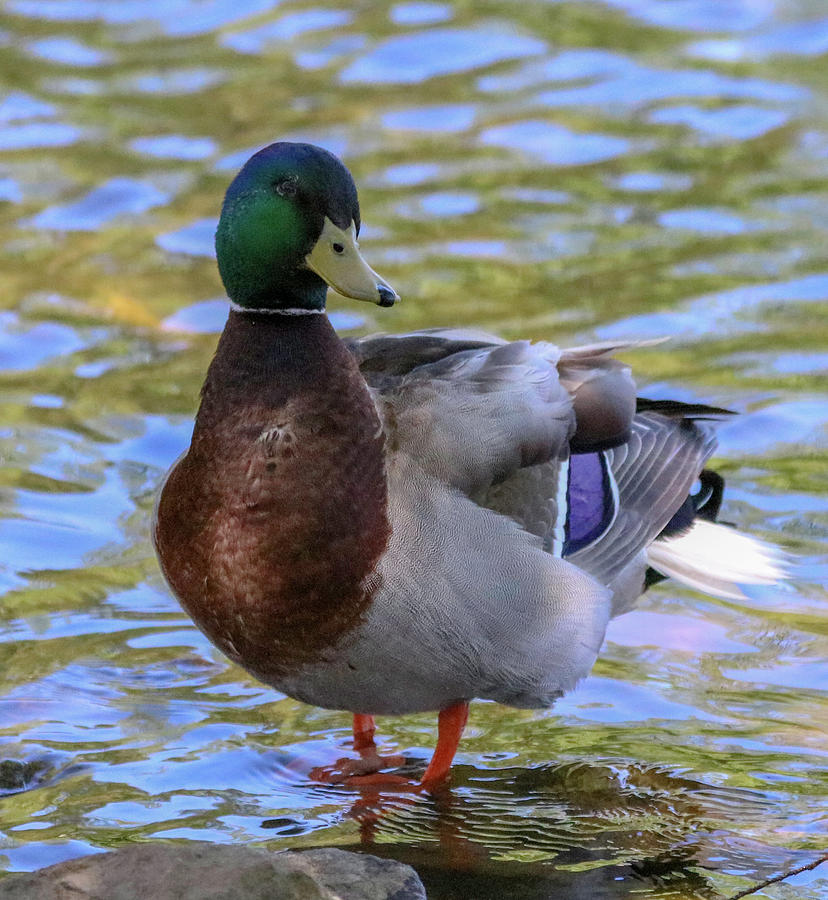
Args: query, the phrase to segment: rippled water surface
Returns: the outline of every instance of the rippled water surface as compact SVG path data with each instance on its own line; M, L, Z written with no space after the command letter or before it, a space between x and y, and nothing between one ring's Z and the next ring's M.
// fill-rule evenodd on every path
M826 395L828 364L828 9L818 0L645 0L319 4L262 0L2 0L0 15L0 700L0 870L20 871L141 839L202 839L279 847L358 846L415 864L434 898L722 897L815 857L828 841L828 673ZM344 156L361 186L365 253L405 298L388 312L332 298L336 325L347 333L460 323L563 343L600 337L673 335L673 341L629 355L650 395L714 402L744 413L721 428L717 464L729 483L725 516L797 556L793 586L739 603L714 600L668 583L653 590L636 611L613 622L594 674L551 711L529 712L476 703L449 793L436 797L369 794L309 783L308 771L348 753L348 716L306 707L261 686L213 651L169 597L147 538L153 495L163 473L188 440L200 382L226 311L212 255L212 235L223 189L252 150L279 137L311 139ZM423 715L379 720L383 743L422 765L435 743L435 717ZM828 897L824 866L756 896Z

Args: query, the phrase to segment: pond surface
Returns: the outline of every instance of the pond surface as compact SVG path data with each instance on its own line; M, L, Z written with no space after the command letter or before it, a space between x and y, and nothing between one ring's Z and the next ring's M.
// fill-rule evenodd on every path
M0 870L20 871L141 840L202 839L279 847L359 847L415 864L434 898L720 898L816 857L828 834L828 672L826 394L828 367L828 12L821 0L664 0L320 3L250 0L3 0L0 13L0 657ZM212 234L224 188L251 150L283 137L314 140L344 156L361 187L365 254L405 298L393 311L331 299L336 326L348 333L458 324L562 343L623 336L673 336L673 341L628 355L649 394L726 405L743 414L722 427L716 464L729 480L724 518L782 546L798 558L791 587L725 603L666 582L612 625L593 675L549 712L475 703L449 792L438 797L366 794L309 783L308 771L348 752L348 716L305 706L263 687L215 652L179 609L160 577L147 534L154 493L166 469L188 441L198 390L226 312L212 254ZM436 742L434 715L379 719L382 742L422 765ZM825 866L755 896L828 897L828 874Z

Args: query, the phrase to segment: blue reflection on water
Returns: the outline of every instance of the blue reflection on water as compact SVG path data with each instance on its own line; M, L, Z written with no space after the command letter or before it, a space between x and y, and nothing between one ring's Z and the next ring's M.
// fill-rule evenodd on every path
M709 109L686 105L668 107L653 111L648 117L650 121L660 124L679 124L691 127L703 134L715 139L744 140L753 139L785 124L789 119L789 113L783 110L769 109L751 105L740 105L714 109Z
M8 859L7 871L12 872L26 872L88 855L107 852L107 848L97 847L89 843L78 840L57 840L44 843L23 843L11 848L4 848L2 855Z
M610 179L610 183L618 189L635 193L663 192L682 191L687 190L694 184L691 176L679 173L640 171L638 172L630 172Z
M169 252L197 256L206 256L210 257L215 255L214 241L217 222L217 218L204 218L175 231L158 235L156 242L161 248Z
M33 41L28 44L28 51L33 55L49 62L81 67L92 67L111 62L114 58L112 54L82 43L75 38L67 37L50 37Z
M5 123L23 119L49 117L57 115L57 110L55 106L19 91L12 91L4 96L0 104L0 122Z
M442 171L438 163L418 163L403 163L386 168L377 179L390 184L404 186L411 186L420 184L432 180Z
M160 73L155 70L124 77L118 81L117 87L120 92L133 92L152 94L182 95L195 93L217 85L226 78L223 74L215 70L204 68L195 68L191 69L173 69Z
M602 338L617 338L622 336L655 337L669 336L676 341L687 341L710 335L722 335L762 329L758 322L738 318L738 314L768 303L801 302L823 302L828 295L828 273L819 273L783 282L764 284L749 284L697 298L674 310L630 317L598 327L597 332Z
M346 67L339 77L343 83L405 84L421 82L438 76L461 72L505 60L540 54L546 49L546 43L536 38L520 34L509 27L478 26L462 29L438 29L392 37L382 42L371 51Z
M287 14L281 18L250 30L227 35L222 38L223 44L241 53L257 54L270 49L272 45L289 41L306 32L328 29L349 24L353 19L353 13L344 10L326 9L310 9Z
M316 69L326 67L342 57L353 53L364 48L368 40L361 34L345 34L332 40L321 46L317 46L310 49L297 49L294 56L296 64L306 69Z
M391 9L390 16L391 21L399 25L419 25L434 24L451 19L453 14L450 6L446 4L429 2L407 2L397 4Z
M413 201L406 201L397 206L400 216L419 218L448 217L467 215L476 212L480 207L480 201L476 194L446 191L427 194L420 197Z
M762 0L758 2L746 2L742 0L671 0L667 2L660 0L602 0L607 4L621 9L652 24L667 28L696 31L742 31L754 28L767 19L773 8L773 4Z
M0 369L17 371L34 368L52 357L73 353L87 344L72 327L55 322L24 323L16 312L2 311L0 315Z
M5 177L0 177L0 201L18 203L22 201L23 197L23 193L18 183L13 178Z
M521 150L551 165L563 166L588 164L622 155L630 149L630 143L627 139L608 135L575 133L564 127L544 120L529 120L498 126L484 130L479 137L480 143Z
M0 130L0 150L12 151L50 147L68 146L80 139L83 133L81 129L73 125L62 122L37 122L6 125Z
M813 21L799 22L778 26L756 34L742 37L718 38L694 42L685 49L689 56L725 62L736 62L744 60L761 60L769 57L782 55L803 56L818 56L828 52L828 19L818 19Z
M683 70L661 71L637 64L630 61L618 72L593 84L544 91L538 95L538 101L551 107L572 107L582 105L599 105L619 115L629 115L630 110L640 108L655 101L683 97L711 97L721 99L748 99L785 103L804 98L808 93L806 89L796 85L753 78L736 78L708 70Z
M95 188L83 197L71 203L48 208L23 224L30 227L71 231L91 231L122 217L135 217L155 207L166 204L171 198L171 194L161 190L148 181L122 177L116 177Z
M475 106L468 104L452 104L448 105L414 107L385 113L382 118L383 126L390 129L431 131L438 132L460 132L469 129L473 124L477 115Z
M824 444L828 435L828 405L822 398L805 396L800 399L778 402L768 407L747 412L723 424L718 430L718 435L721 453L734 458L749 456L755 449L758 435L766 435L765 451L768 455L783 452L785 448L800 445L820 446Z
M551 57L545 57L541 60L533 60L507 72L482 76L477 80L477 88L486 92L518 91L557 81L579 81L601 77L607 78L622 72L633 71L636 64L621 54L606 50L594 48L585 49L567 49Z
M381 194L380 213L364 234L385 239L378 258L441 267L450 283L498 272L545 281L524 309L479 292L493 310L484 326L568 341L576 325L605 336L677 335L676 342L703 344L762 329L763 350L750 339L728 344L714 366L735 380L709 398L750 411L720 428L720 455L733 462L728 497L733 519L802 543L821 534L825 505L820 489L767 487L806 478L812 446L824 443L825 401L784 375L817 375L828 366L824 352L795 353L795 337L775 325L779 306L805 319L828 294L817 231L826 225L824 196L813 185L824 168L828 140L814 100L820 88L793 66L680 68L675 54L728 62L825 52L826 20L790 24L786 5L754 0L609 0L604 4L548 4L531 25L480 24L471 5L403 1L382 9L302 8L267 0L10 0L5 9L40 20L27 33L0 35L0 45L55 65L31 65L31 81L0 100L0 150L38 150L2 159L0 198L27 205L10 216L52 231L104 230L98 250L91 235L11 231L12 279L20 278L19 313L0 313L0 365L6 363L8 424L0 434L6 468L0 585L22 589L7 598L3 651L41 659L36 673L1 699L7 754L50 761L50 778L73 804L52 804L55 794L29 784L32 811L3 848L3 866L28 868L93 851L93 843L126 840L145 825L161 836L236 841L291 837L322 827L345 839L350 795L309 785L308 762L328 763L343 753L348 716L301 708L233 670L186 619L157 576L146 534L152 488L191 435L196 373L211 343L191 335L218 332L228 313L224 298L187 304L155 325L99 324L106 311L51 291L82 296L122 261L140 274L123 289L142 299L142 253L116 260L105 228L157 209L140 223L151 258L214 294L213 233L207 194L266 140L265 132L313 141L358 162L360 184ZM592 776L607 752L642 759L649 749L713 773L700 781L755 778L758 786L801 780L819 790L807 769L822 752L761 731L828 677L817 651L819 635L759 614L820 616L826 570L813 544L801 570L811 593L755 598L744 612L688 596L674 585L649 595L644 608L610 625L604 669L551 713L527 714L476 706L453 795L472 802L453 818L475 838L457 854L434 850L451 883L460 857L482 885L507 856L527 851L513 819L542 815L544 791L556 791L526 759L587 758L578 770ZM224 132L213 99L246 116L251 71L275 61L298 80L288 106ZM610 791L585 815L578 772L569 803L553 807L571 830L559 842L569 849L586 841L577 816L607 839L590 862L607 862L619 853ZM435 849L451 817L426 802L381 837L406 853L419 829ZM78 245L81 268L100 265L105 275L54 287L37 283L38 254L55 246L71 260ZM801 838L825 825L821 808L806 822L809 793L779 790L774 812ZM433 744L433 719L386 722L400 744ZM691 365L687 384L668 372L655 393L692 400L705 388ZM182 181L156 179L149 168L191 176L200 193L171 204ZM173 308L152 281L142 323ZM106 27L84 27L47 37L44 18L67 22L102 21ZM670 823L683 842L700 817L696 809ZM538 844L549 859L561 848L548 840L549 819L538 823ZM750 772L736 766L745 748L769 757ZM336 311L332 322L342 330L367 325L358 315ZM45 153L38 148L67 146L89 136L97 149ZM716 838L714 865L736 865L724 839ZM662 26L658 34L630 23L614 30L623 13ZM402 328L432 323L409 305ZM337 100L332 120L315 105L317 95ZM637 858L652 850L638 830L630 841ZM158 45L157 37L200 35L207 39ZM575 303L562 309L559 288L575 285ZM615 306L616 280L637 298ZM682 801L685 784L664 788L671 804ZM117 118L107 108L82 97L112 96ZM158 230L157 247L192 259L164 259L150 244ZM687 31L713 32L709 39L688 43ZM83 78L59 67L99 67ZM578 40L606 43L608 48L563 46ZM89 834L89 842L65 843L65 833ZM459 220L490 205L497 215ZM174 358L159 385L157 361ZM663 809L647 806L647 816L663 824ZM141 174L117 184L125 165ZM467 314L436 305L433 316ZM764 377L757 391L739 375ZM640 792L652 801L650 770ZM607 165L563 172L552 166ZM324 70L305 79L296 66ZM117 384L101 413L97 400ZM579 872L572 890L590 889ZM456 17L455 27L424 28ZM242 59L226 47L264 58Z
M129 145L135 151L155 157L193 161L208 158L217 151L217 144L213 139L206 137L193 137L177 134L166 134L153 136L139 137L132 140Z
M191 36L208 32L247 16L251 16L273 8L280 0L119 0L115 3L108 0L12 0L6 5L9 10L21 15L58 21L88 21L99 20L118 25L146 22L161 27L166 34L180 36Z
M663 212L658 217L659 224L667 228L685 229L706 234L739 234L746 231L760 229L761 225L753 220L748 220L725 209L681 207L676 209Z

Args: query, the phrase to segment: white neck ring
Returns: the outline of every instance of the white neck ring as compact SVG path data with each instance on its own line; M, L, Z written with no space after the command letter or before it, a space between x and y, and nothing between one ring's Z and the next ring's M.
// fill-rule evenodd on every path
M232 310L240 313L255 314L282 315L289 316L312 315L320 315L325 314L326 310L322 309L294 308L251 308L242 306L230 300L230 305Z

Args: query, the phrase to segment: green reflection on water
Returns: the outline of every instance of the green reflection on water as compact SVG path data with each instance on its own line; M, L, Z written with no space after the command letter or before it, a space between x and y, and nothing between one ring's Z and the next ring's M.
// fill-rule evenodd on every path
M310 3L238 3L209 20L200 4L96 5L20 1L0 11L0 454L0 579L0 756L29 763L17 772L26 786L0 798L0 868L24 869L131 840L198 837L286 846L363 846L416 864L434 897L723 896L825 843L828 620L826 616L825 340L828 83L818 40L820 9L803 4L504 3L368 4L327 25ZM331 308L352 314L362 331L467 325L563 343L597 337L676 335L673 342L628 354L648 393L726 404L746 414L722 429L719 467L730 480L728 517L801 557L794 591L741 604L713 601L666 584L612 628L594 675L550 712L531 713L476 704L449 796L371 798L309 784L306 772L347 752L347 717L279 698L218 657L185 619L162 585L147 537L154 490L186 438L214 338L164 324L178 310L191 325L222 289L210 253L210 228L227 182L251 149L282 137L316 140L344 156L361 186L365 254L405 297L401 306L386 312L332 298ZM434 744L433 716L381 720L383 739L421 764ZM408 80L356 78L391 49L414 54L399 63ZM438 76L426 77L446 39L452 42ZM815 881L792 888L798 897L820 896ZM386 809L377 823L362 806Z

